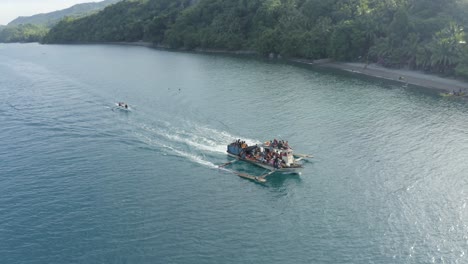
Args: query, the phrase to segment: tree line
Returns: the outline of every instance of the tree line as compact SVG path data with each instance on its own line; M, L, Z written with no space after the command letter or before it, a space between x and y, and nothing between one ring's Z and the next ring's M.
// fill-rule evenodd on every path
M376 62L388 67L415 69L446 75L456 75L468 77L468 51L464 29L468 22L468 4L461 0L261 0L124 0L97 13L83 18L66 18L53 27L42 40L45 43L136 41L142 40L176 49L192 49L251 50L261 54L278 54L284 57L290 57L312 59L331 58L344 61Z
M44 26L35 25L29 24L24 25L12 26L7 26L0 28L0 42L6 43L19 42L40 42L47 33L49 29Z
M10 22L7 26L0 25L0 43L21 42L39 42L47 34L48 30L63 18L67 16L78 18L86 16L99 11L106 7L121 0L105 0L105 1L94 3L95 2L89 3L77 4L69 8L57 11L25 17L19 17Z

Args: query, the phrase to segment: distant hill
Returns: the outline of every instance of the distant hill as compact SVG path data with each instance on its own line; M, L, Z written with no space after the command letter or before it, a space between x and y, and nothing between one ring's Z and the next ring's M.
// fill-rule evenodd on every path
M8 26L13 26L29 24L38 25L49 27L53 26L63 18L67 16L72 17L82 17L101 10L107 6L122 1L120 0L104 0L106 1L78 4L66 9L61 10L48 13L40 14L35 15L27 17L19 17L9 23Z

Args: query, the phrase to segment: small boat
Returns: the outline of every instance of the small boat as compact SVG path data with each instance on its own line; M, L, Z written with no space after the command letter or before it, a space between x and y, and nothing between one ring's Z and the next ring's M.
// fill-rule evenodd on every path
M131 111L131 109L129 105L127 103L123 102L122 102L115 103L116 107L115 108L126 111Z
M444 92L446 93L441 93L439 94L443 97L462 97L466 95L465 92L448 92L450 93Z
M293 153L293 149L286 144L278 143L272 141L272 143L268 142L265 143L260 146L256 145L252 146L248 146L245 142L238 140L227 146L227 154L232 157L258 166L271 171L271 172L300 173L304 167L298 161L304 157L296 159Z

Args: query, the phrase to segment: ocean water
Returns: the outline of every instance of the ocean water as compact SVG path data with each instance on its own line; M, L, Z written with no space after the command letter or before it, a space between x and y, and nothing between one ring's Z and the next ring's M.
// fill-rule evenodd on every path
M279 62L251 58L162 51L141 47L106 45L68 45L0 44L0 263L418 263L468 263L468 105L463 101L440 97L436 92L338 72ZM229 170L241 170L253 174L263 174L264 170L237 162L223 170L217 166L230 160L225 153L226 145L238 137L254 144L275 138L288 140L297 153L314 154L301 175L272 174L266 184L258 184L232 174ZM116 101L129 102L132 112L114 109Z

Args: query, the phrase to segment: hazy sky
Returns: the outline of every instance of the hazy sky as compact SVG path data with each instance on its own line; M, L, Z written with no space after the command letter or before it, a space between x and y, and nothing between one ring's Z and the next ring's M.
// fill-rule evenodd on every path
M0 0L0 25L5 25L7 24L19 16L29 16L41 13L46 13L67 8L79 3L92 2L99 2L103 0Z

